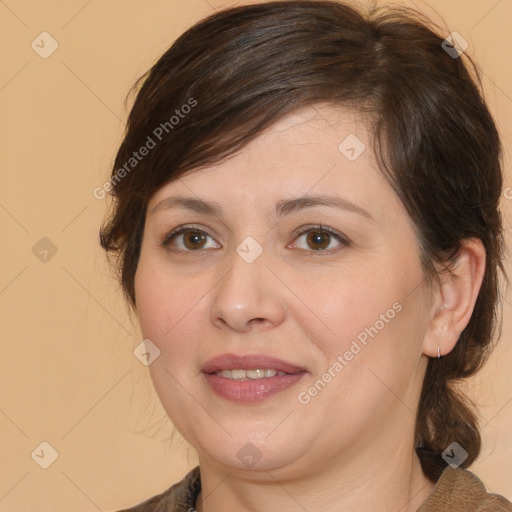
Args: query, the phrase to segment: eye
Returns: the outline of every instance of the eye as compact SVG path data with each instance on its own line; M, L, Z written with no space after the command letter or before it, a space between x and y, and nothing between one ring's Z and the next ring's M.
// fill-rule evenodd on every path
M350 243L348 239L340 234L319 225L319 226L301 228L297 240L305 235L305 241L308 247L298 247L307 250L312 250L319 253L332 252L332 244L333 240L337 241L342 246L348 246Z
M196 226L185 226L177 228L166 235L161 242L161 246L170 250L176 253L182 253L201 252L202 249L220 248L220 246L215 244L207 244L208 239L213 239L208 233ZM295 240L305 236L305 241L308 246L298 248L322 254L327 252L334 252L332 246L333 241L337 241L339 246L347 246L351 244L348 239L340 234L335 232L320 225L314 226L307 226L300 228L299 233ZM296 247L294 242L292 248Z
M163 247L168 248L173 244L178 247L169 249L179 253L192 252L207 248L219 248L215 245L209 247L206 243L207 239L212 237L207 233L205 231L193 226L189 226L187 227L177 228L165 236L161 243ZM181 243L175 244L172 243L176 240Z

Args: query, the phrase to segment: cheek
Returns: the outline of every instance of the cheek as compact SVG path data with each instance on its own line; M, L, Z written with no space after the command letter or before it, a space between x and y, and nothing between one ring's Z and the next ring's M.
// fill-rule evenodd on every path
M163 406L176 427L182 432L186 431L186 418L198 414L194 409L194 403L181 385L197 373L193 366L197 345L191 341L198 339L197 332L193 332L199 324L199 319L204 317L200 299L204 294L204 290L197 284L194 291L194 281L189 279L185 280L176 275L164 271L148 258L142 256L135 278L135 287L138 319L143 337L152 341L160 350L160 356L148 367L153 384Z
M163 268L161 263L149 256L141 258L135 278L135 291L137 303L137 313L142 336L152 341L161 350L161 357L157 360L159 364L149 367L155 378L159 369L167 368L173 375L190 376L194 375L198 356L198 350L204 342L204 326L208 319L208 292L213 286L205 275L195 278L185 277L178 272ZM164 380L168 380L168 376L160 375Z
M163 312L166 307L166 300L160 300L164 288L157 272L151 270L150 265L146 264L146 259L141 256L135 277L135 293L137 308L137 313L143 336L152 340L161 336L164 320Z
M170 334L177 325L186 325L185 315L197 303L200 296L200 290L196 292L194 288L194 280L188 280L184 283L177 274L166 271L156 259L142 254L135 277L135 293L137 304L137 312L143 335L149 337L153 336L157 340L162 340Z
M171 279L158 270L157 266L151 264L148 258L142 257L139 263L135 277L135 296L137 303L137 314L143 337L148 338L162 350L163 341L169 336L178 320L182 315L183 301L178 300L177 295L176 283L171 284Z
M423 274L421 268L413 258L400 260L382 257L379 262L369 265L356 265L342 269L336 276L335 280L318 280L308 283L302 278L300 291L296 294L307 299L307 304L312 306L315 317L302 305L308 318L313 319L318 329L316 333L302 321L302 325L327 358L326 363L331 364L341 355L347 360L368 364L376 368L396 368L396 364L414 365L420 350L425 321L425 309L419 289L411 294L411 290L421 281ZM297 319L302 316L297 312Z
M388 316L395 316L396 311L392 307L400 296L396 281L392 284L385 280L390 278L377 274L378 265L359 265L346 265L333 271L328 275L304 278L304 276L295 276L294 291L304 302L297 302L297 307L302 309L302 314L297 310L296 318L309 318L318 329L316 334L311 332L311 339L321 338L324 349L330 352L347 350L353 340L359 336L364 340L366 328L370 328L377 322L381 323L380 316L390 310ZM307 326L304 321L303 326L306 330Z

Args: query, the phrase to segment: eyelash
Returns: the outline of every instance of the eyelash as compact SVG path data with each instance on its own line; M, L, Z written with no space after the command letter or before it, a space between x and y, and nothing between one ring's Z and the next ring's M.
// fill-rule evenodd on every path
M185 254L198 253L205 252L202 249L192 250L170 249L169 247L173 239L178 236L185 233L190 232L207 235L208 237L213 238L210 234L199 227L194 225L188 225L177 228L164 236L160 245L164 248L178 254ZM313 226L305 226L300 228L296 236L297 239L305 233L314 232L321 232L326 233L335 238L343 246L348 247L351 243L348 238L328 228L326 228L321 225L315 225ZM340 248L335 249L321 250L310 250L313 255L318 255L331 254Z

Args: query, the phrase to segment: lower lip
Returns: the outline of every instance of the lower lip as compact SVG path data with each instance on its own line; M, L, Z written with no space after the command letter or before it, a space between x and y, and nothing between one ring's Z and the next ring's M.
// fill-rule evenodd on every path
M215 374L204 374L209 385L213 391L222 397L233 402L246 403L259 402L289 388L303 378L307 372L303 371L292 374L282 375L278 375L261 379L247 380L238 380L222 377Z

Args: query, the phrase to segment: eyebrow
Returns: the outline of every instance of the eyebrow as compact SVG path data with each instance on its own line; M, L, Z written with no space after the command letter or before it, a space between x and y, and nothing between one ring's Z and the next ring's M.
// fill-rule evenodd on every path
M321 195L309 196L282 200L275 204L273 213L274 217L280 218L298 211L319 206L325 206L342 209L362 216L375 225L375 220L368 211L346 199L337 196ZM182 196L173 196L165 198L161 201L150 211L150 215L162 210L176 208L188 210L198 213L223 218L223 213L222 206L217 202Z

